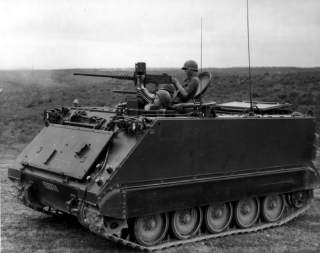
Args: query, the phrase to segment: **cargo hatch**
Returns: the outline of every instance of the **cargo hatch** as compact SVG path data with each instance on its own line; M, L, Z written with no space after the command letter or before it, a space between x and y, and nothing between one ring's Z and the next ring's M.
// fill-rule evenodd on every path
M31 166L40 169L82 180L108 142L111 139L113 132L80 128L79 127L67 126L52 124L44 128L41 131L25 149L19 157L22 164Z
M230 111L247 112L250 108L250 102L246 101L238 102L240 101L232 101L234 102L229 102L216 105L216 108L221 110ZM286 104L282 104L275 102L253 102L253 106L255 111L257 110L263 112L269 112L275 110L285 109L289 109L291 106L291 104L285 103Z

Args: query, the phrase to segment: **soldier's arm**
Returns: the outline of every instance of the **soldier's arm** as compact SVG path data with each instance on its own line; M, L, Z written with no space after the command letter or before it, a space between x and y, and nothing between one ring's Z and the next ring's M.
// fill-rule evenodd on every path
M192 99L196 92L198 88L199 84L199 79L197 78L192 78L192 79L189 84L185 89L188 94L187 97L184 98L188 99Z
M146 95L152 99L155 99L155 94L152 93L148 91L149 90L144 87L139 88L144 91L143 92L146 94Z
M183 97L187 97L188 95L187 91L184 89L178 80L179 79L173 78L172 77L172 81L175 86L180 93Z
M192 98L189 96L196 92L197 87L198 89L199 82L196 78L192 78L190 81L189 85L186 88L182 87L182 86L176 78L175 80L176 82L174 83L179 91L182 97L186 100Z

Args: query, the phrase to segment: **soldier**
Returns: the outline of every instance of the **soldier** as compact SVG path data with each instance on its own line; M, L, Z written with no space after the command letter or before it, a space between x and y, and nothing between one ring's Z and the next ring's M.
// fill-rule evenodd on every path
M147 89L143 88L145 93L149 97L153 98L153 103L150 103L145 106L145 110L149 110L153 108L155 109L168 108L173 103L183 103L187 102L194 97L200 84L200 81L198 77L198 64L193 60L189 60L184 63L182 68L185 72L187 76L182 85L180 83L176 78L172 77L172 82L176 88L176 90L172 84L167 84L161 87L155 94L151 94Z
M164 109L170 107L170 106L172 102L172 98L175 91L175 89L173 85L171 84L163 84L155 94L153 94L145 88L142 88L145 94L149 97L153 99L153 102L148 104L145 106L145 110L158 109Z
M184 81L182 85L180 83L176 78L172 78L173 83L177 89L177 91L174 96L173 101L173 103L183 103L187 102L194 97L200 84L200 81L198 77L198 64L193 60L189 60L184 63L184 64L182 68L185 72L187 77Z

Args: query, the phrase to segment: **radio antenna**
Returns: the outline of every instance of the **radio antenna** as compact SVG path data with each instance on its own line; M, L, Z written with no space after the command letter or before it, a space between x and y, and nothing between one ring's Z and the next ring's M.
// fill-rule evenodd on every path
M250 103L250 112L252 113L254 112L253 108L252 95L252 90L251 73L251 68L250 51L250 38L249 21L249 0L247 0L247 38L248 56L248 71L249 85Z
M201 34L200 38L201 36L200 41L200 70L202 73L202 45L203 41L202 36L203 35L202 28L203 24L202 17L201 18Z

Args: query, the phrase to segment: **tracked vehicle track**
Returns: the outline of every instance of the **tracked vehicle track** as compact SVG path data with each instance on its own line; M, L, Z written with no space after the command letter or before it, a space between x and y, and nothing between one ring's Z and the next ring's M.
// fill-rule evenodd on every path
M289 198L284 203L284 211L280 219L274 222L264 222L260 214L257 222L252 227L246 228L237 228L234 223L225 231L218 233L210 234L204 230L202 233L200 229L196 236L189 239L185 239L179 240L174 238L168 233L165 240L163 240L160 244L152 246L145 246L137 243L132 240L132 235L129 234L123 238L113 234L113 232L107 229L104 224L103 217L98 210L92 207L93 206L87 208L93 210L90 216L78 215L79 222L93 232L107 239L133 249L152 252L159 250L163 250L168 248L181 246L186 244L208 240L208 239L219 238L231 235L247 233L260 231L269 228L280 226L296 218L310 208L313 197L313 191L308 191L310 194L303 204L299 205L293 204L293 200ZM20 201L31 208L46 214L57 215L62 215L63 213L57 210L42 208L39 207L27 199L23 188L20 188L16 193ZM124 226L120 229L128 227ZM84 210L81 207L80 210Z
M168 249L166 248L181 246L189 243L198 242L206 240L215 238L219 238L231 235L246 233L255 232L269 228L280 226L294 219L306 211L311 205L311 199L305 206L298 209L286 205L285 211L282 218L276 222L266 223L261 221L261 219L252 227L245 229L231 228L226 231L219 233L215 234L211 234L199 233L198 236L190 239L182 240L177 240L169 238L160 244L159 245L147 247L125 239L106 233L101 227L96 224L90 224L89 229L93 232L107 239L131 248L151 252L159 250Z

